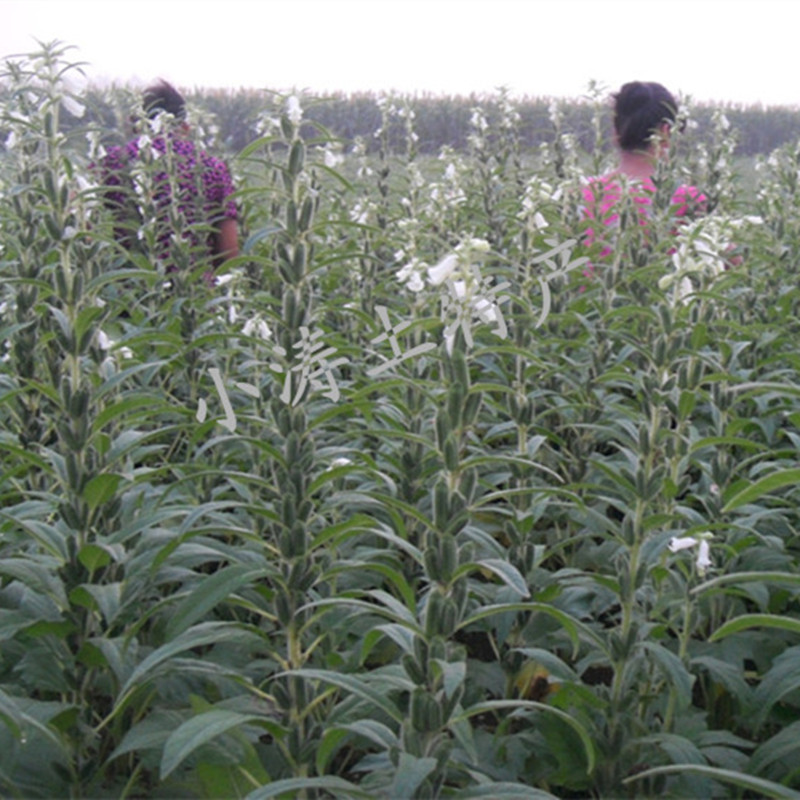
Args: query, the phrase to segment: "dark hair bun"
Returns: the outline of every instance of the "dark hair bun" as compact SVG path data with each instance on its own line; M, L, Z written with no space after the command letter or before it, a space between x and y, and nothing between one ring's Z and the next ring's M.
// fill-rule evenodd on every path
M624 150L632 151L649 149L650 139L664 123L674 122L676 115L676 103L669 91L660 84L653 82L642 82L637 81L624 84L615 96L614 123L619 145Z

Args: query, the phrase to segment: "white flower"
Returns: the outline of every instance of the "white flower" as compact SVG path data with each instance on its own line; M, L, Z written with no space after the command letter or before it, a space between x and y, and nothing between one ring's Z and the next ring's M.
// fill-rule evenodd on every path
M535 228L540 230L548 227L548 223L541 213L537 211L533 216L533 220L532 221Z
M444 283L450 277L457 267L458 261L458 257L454 252L444 257L437 265L428 268L428 276L430 283L434 286L438 286Z
M271 338L272 334L266 322L257 315L248 320L243 327L242 332L244 336L251 336L256 334L262 339L267 340Z
M497 321L497 306L485 297L478 297L473 302L473 308L476 313L482 322L489 324Z
M685 549L691 548L697 545L697 540L693 537L674 537L670 539L668 546L671 552L675 553Z
M100 349L106 351L110 349L114 342L107 336L104 331L98 329L97 336L97 344Z
M237 276L233 273L229 273L217 276L216 281L217 285L220 286L226 285L226 284L231 282Z
M419 273L415 271L412 274L406 284L406 288L413 292L417 293L423 290L425 285Z
M289 119L294 125L298 125L302 121L303 112L299 98L295 95L291 95L286 102L286 113Z
M347 466L353 463L351 460L345 457L336 457L331 463L329 469L335 469L335 468Z
M694 288L690 280L687 276L683 276L680 280L677 290L677 295L681 302L684 302L689 295L693 293Z
M696 561L696 566L700 575L704 575L706 571L712 564L710 557L710 543L704 539L699 542L698 554Z
M15 146L17 139L16 133L12 130L9 134L5 142L5 146L7 149L11 149Z
M674 553L697 546L698 550L695 565L699 575L703 576L712 564L710 557L710 545L709 540L712 536L710 532L705 531L689 537L674 537L670 539L668 546L669 550Z
M77 118L82 118L85 111L84 105L71 96L65 94L62 98L62 105L71 115Z
M324 162L325 166L332 169L344 162L344 157L340 153L336 153L327 147L324 152Z

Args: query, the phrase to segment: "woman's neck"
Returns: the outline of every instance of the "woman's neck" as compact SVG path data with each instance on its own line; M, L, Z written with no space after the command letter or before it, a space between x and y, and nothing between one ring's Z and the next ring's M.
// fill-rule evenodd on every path
M634 179L643 180L650 178L655 170L655 158L651 153L638 151L620 151L619 166L617 172Z

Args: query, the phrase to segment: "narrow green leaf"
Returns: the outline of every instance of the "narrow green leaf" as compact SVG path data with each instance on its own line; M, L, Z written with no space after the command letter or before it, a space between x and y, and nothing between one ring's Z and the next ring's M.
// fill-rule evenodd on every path
M247 715L224 709L214 709L192 717L177 728L167 739L164 748L160 768L161 780L165 779L187 758L197 749L233 728L239 728L247 724L255 724L267 728L273 736L282 736L283 732L278 724L257 715Z
M308 790L320 790L343 800L375 800L375 793L362 791L355 784L335 776L329 775L324 777L314 778L294 778L277 781L260 788L248 794L245 800L264 800L283 796L284 800L295 800Z
M453 791L444 790L441 797L455 797L467 800L474 798L487 798L491 800L495 798L510 798L510 800L559 800L556 796L545 791L521 784L506 782L489 782L483 785L463 788Z
M736 786L756 792L760 797L771 798L779 798L787 800L800 800L800 793L776 783L742 773L714 767L688 763L689 764L675 764L647 769L623 780L625 785L651 776L673 774L691 773Z
M725 623L712 633L708 641L713 642L735 633L755 627L763 627L783 629L795 633L800 633L800 619L768 614L749 614L737 617Z
M399 709L382 693L373 688L360 677L348 674L342 674L326 670L300 669L289 672L281 673L273 677L277 678L287 675L326 682L346 690L370 702L383 711L391 718L400 724L405 718L405 713Z
M726 513L741 506L752 502L771 492L775 491L789 485L794 485L800 483L800 469L790 469L776 472L748 485L732 497L728 499L721 513Z
M394 800L411 800L415 795L417 789L427 777L436 768L437 760L431 757L421 758L416 757L406 752L401 752L389 796Z
M488 570L502 579L507 585L518 593L524 598L530 597L530 592L524 578L518 570L509 562L498 559L483 559L477 562L477 566Z
M167 639L173 639L203 617L218 604L241 587L263 575L263 570L254 569L250 566L237 564L226 567L211 575L203 577L191 592L182 599L167 623L166 635Z
M557 708L540 702L524 700L498 700L475 704L452 718L451 722L455 723L463 719L468 719L477 715L496 710L507 710L516 711L533 710L551 714L555 716L568 725L578 734L584 746L587 764L587 773L591 773L594 769L596 758L593 742L585 728L577 719Z
M120 691L116 706L117 707L126 699L126 695L140 682L147 679L147 674L156 667L179 653L198 647L222 643L227 641L256 640L255 634L229 622L206 622L197 625L185 631L175 639L158 648L143 660L134 670Z

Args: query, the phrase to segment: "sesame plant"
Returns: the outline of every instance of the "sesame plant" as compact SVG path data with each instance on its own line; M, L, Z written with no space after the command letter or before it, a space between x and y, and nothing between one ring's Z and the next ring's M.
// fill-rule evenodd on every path
M147 145L173 122L165 116L124 129L138 101L119 89L117 131L85 119L68 48L55 44L5 62L0 169L0 420L0 789L6 797L421 798L800 797L800 586L797 452L800 444L797 146L786 146L760 162L753 196L740 192L731 159L735 132L721 113L701 144L688 128L654 178L657 191L646 228L633 202L622 201L611 254L585 245L580 218L582 163L603 170L605 155L583 152L556 104L551 109L554 143L526 154L518 111L508 94L472 106L469 148L422 157L413 110L398 97L381 98L373 140L345 147L337 133L307 119L307 95L264 95L259 137L228 159L236 179L242 252L205 281L210 264L193 251L179 211L167 219L168 261L153 182L169 165ZM126 218L111 209L96 166L107 147L135 134L143 152L125 194ZM704 213L675 218L670 198L679 183L695 183L711 200ZM198 143L214 133L214 120L194 111ZM596 88L591 126L596 140L605 129Z

